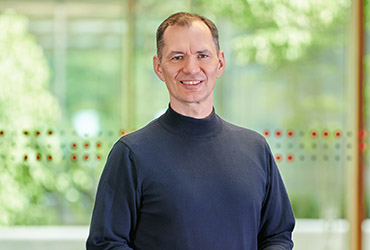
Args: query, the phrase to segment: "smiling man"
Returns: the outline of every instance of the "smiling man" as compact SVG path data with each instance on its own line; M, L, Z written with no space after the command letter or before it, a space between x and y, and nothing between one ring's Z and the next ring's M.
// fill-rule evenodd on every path
M154 56L153 60L155 72L160 79L165 82L170 95L170 106L177 112L186 116L197 118L203 118L207 116L212 112L213 104L213 91L217 78L222 75L225 65L224 54L215 43L210 30L206 23L199 20L185 25L168 25L163 33L158 33L158 55ZM167 25L166 21L159 29L160 32ZM213 25L208 20L209 26Z
M157 31L157 55L153 57L154 72L166 84L170 98L170 104L166 113L143 128L120 139L112 148L100 180L86 249L183 250L290 250L293 246L291 235L295 222L289 200L283 183L269 147L263 137L253 131L235 126L221 119L215 112L213 105L213 92L217 78L221 76L225 67L224 52L220 50L217 27L208 19L198 15L183 12L172 15L161 24Z

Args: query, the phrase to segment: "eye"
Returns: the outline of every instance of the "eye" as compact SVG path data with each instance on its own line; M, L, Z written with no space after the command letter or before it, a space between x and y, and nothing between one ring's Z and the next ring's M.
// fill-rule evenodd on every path
M184 57L182 56L175 56L171 59L176 61L179 60L180 60Z
M199 56L197 57L202 58L207 58L209 56L206 54L199 54Z

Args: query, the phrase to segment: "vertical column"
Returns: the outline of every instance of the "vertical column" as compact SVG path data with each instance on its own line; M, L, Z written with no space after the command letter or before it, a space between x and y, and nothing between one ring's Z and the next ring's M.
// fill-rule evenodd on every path
M53 38L53 61L54 65L53 78L54 78L53 85L53 91L59 102L61 107L63 120L65 119L66 111L66 65L67 43L67 16L65 3L62 1L56 1L54 7ZM58 198L57 204L58 212L61 216L59 220L62 223L68 220L67 218L65 205Z
M125 21L127 25L125 26L127 27L125 37L123 38L124 44L122 52L122 57L124 64L123 68L122 81L122 91L123 89L122 98L123 96L122 105L124 114L122 116L123 120L122 125L125 129L130 130L135 129L136 124L135 117L135 102L136 98L135 93L135 62L135 0L127 0L126 7L127 5L126 17Z
M364 168L365 164L364 153L365 129L364 110L364 44L364 0L357 0L357 9L356 7L357 15L357 19L358 24L357 29L358 42L357 55L357 63L358 67L357 69L358 101L357 105L358 115L358 129L359 133L357 138L358 142L358 152L357 150L358 157L356 177L357 183L357 201L356 199L357 205L356 228L357 235L356 236L357 246L359 250L362 250L362 223L365 218L364 189Z
M363 221L365 213L364 202L364 161L363 148L364 114L364 110L363 106L364 102L363 96L364 87L363 89L364 79L363 75L364 69L363 65L364 47L364 5L363 0L352 0L352 13L351 17L352 23L350 28L351 44L349 52L349 59L348 61L350 69L349 74L349 86L351 98L350 99L352 103L349 108L353 108L356 112L353 112L353 117L349 117L350 121L352 120L354 130L353 145L357 145L353 149L354 160L353 164L349 168L349 175L348 214L350 225L350 250L362 250L362 234L361 225Z
M192 4L192 0L187 0L187 5L189 13L190 11L191 13L193 9L191 8L193 8Z
M53 48L54 77L53 90L54 94L58 99L62 108L62 112L65 113L66 83L66 65L65 60L67 48L67 43L66 20L66 12L64 4L61 2L56 2L54 9L54 21L53 44L54 50Z

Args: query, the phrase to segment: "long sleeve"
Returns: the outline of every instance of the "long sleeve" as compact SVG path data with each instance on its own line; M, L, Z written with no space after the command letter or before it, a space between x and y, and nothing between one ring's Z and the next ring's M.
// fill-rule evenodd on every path
M269 148L266 145L268 172L268 183L266 189L266 194L261 214L261 224L258 236L258 250L291 250L293 247L293 243L291 239L291 235L294 228L295 222L294 216L286 190L277 167Z
M109 155L99 183L96 198L90 229L89 236L86 243L87 250L106 250L110 249L121 250L132 250L133 248L130 244L137 221L137 214L140 198L140 193L138 187L137 175L130 150L119 140L112 149Z

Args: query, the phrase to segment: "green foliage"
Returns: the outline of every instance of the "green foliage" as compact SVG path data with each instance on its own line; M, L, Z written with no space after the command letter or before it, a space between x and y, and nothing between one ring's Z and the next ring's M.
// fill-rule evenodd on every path
M116 140L119 134L111 132L107 135L98 135L94 138L70 132L72 125L61 127L61 110L55 97L49 92L50 70L42 50L33 37L27 31L27 18L8 10L0 18L0 132L0 186L0 225L81 224L88 223L95 194L95 189L105 157L114 140ZM68 66L73 66L70 89L76 91L70 94L67 106L68 113L72 114L77 110L92 106L87 101L95 103L102 113L110 109L113 102L107 102L110 98L111 88L107 88L98 83L113 80L106 76L119 69L111 67L110 60L97 60L88 53L81 57L71 54ZM112 119L106 119L105 128L113 123ZM98 93L97 98L91 98L92 93ZM119 102L119 98L115 98L115 102ZM115 117L112 113L107 117ZM89 67L81 68L82 64ZM102 160L96 160L98 156Z
M304 195L296 196L291 196L290 199L293 210L296 217L301 218L302 218L301 215L304 215L304 218L319 218L320 216L320 205L317 200L312 195L308 194Z
M232 45L236 55L236 60L241 64L245 64L249 62L256 62L262 65L278 66L285 62L294 62L306 54L309 47L315 44L322 44L326 42L317 33L324 30L327 31L337 27L338 22L342 22L348 15L348 9L350 6L350 0L332 0L328 1L312 0L303 1L289 0L234 0L230 1L220 0L200 0L197 6L206 13L212 13L218 18L222 20L230 19L237 29L237 35L233 40ZM334 40L330 40L331 47Z
M37 45L34 39L27 31L27 19L11 11L7 12L0 16L0 126L4 133L0 138L0 146L1 150L0 161L0 224L4 225L17 224L43 224L55 219L56 214L48 210L49 198L46 196L55 190L54 175L57 167L61 160L61 153L59 149L60 142L58 137L43 138L44 140L35 140L36 130L43 134L60 120L60 111L57 100L48 92L49 70L41 48ZM43 152L49 152L53 151L53 166L44 163L46 159L38 161L36 156ZM30 134L26 137L22 131L26 131ZM24 158L26 154L28 158L26 162Z

